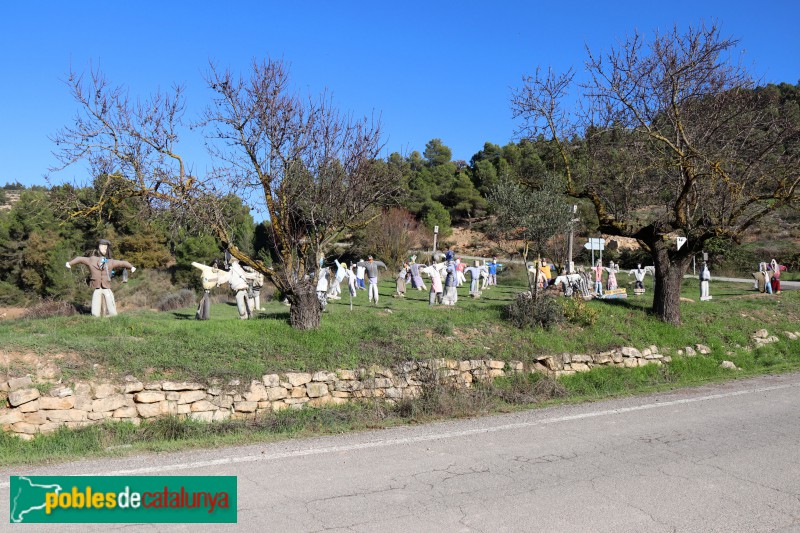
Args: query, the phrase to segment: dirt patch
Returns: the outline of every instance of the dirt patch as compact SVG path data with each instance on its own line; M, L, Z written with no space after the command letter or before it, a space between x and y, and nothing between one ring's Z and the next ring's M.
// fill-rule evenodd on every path
M766 297L764 293L757 293L746 294L730 296L725 296L724 300L755 300L762 299Z
M444 240L445 244L455 247L456 255L491 256L497 253L498 244L490 239L482 232L463 227L453 227L451 235ZM606 240L606 245L610 248L614 247L618 250L637 250L641 248L637 240L633 238L605 235L601 235ZM525 244L521 241L503 242L503 249L521 249ZM586 237L576 237L576 242L580 244L586 241Z
M20 318L26 312L27 308L17 307L0 307L0 320L4 320Z
M471 343L477 345L484 341L487 337L487 331L482 331L476 328L453 328L453 332L452 335L459 340L466 341ZM500 329L499 326L493 325L488 328L492 333L496 333Z
M616 248L619 250L637 250L641 248L637 240L633 238L623 237L608 235L601 235L606 241L608 247L611 248L612 242L616 242Z
M451 236L448 237L445 242L454 247L457 255L467 255L486 256L491 255L493 247L497 245L486 237L484 233L466 228L453 227Z
M31 352L0 350L0 375L15 377L31 374L40 382L60 382L64 369L79 369L87 364L77 354L61 353L41 355Z

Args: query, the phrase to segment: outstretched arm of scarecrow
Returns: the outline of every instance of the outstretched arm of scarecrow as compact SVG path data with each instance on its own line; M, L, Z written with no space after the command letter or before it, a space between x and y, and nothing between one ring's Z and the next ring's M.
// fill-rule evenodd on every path
M221 284L219 281L218 269L210 266L195 262L191 262L192 266L201 270L202 285L205 290L209 290L214 288Z
M66 268L72 269L71 268L71 267L77 264L81 264L86 266L90 266L89 263L89 258L87 257L83 257L79 256L66 263Z
M112 260L114 259L108 261L108 267L113 270L118 268L129 269L132 273L136 271L136 268L132 264L127 261L119 260Z

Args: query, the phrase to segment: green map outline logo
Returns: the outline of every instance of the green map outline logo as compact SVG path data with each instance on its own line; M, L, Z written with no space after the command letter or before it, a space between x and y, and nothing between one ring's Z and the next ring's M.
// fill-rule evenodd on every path
M13 493L14 484L11 484L12 490L10 494L10 523L20 523L24 522L23 516L31 512L44 509L47 503L42 501L41 505L28 507L24 510L18 510L19 500L22 495L23 489L21 485L16 487L17 489L16 494ZM61 486L57 484L42 485L33 483L28 476L16 476L17 480L27 482L32 488L55 489L56 494L60 494L63 490Z

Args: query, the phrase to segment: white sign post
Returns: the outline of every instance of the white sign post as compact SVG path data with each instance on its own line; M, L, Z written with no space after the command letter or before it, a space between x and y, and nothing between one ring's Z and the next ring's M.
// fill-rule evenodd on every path
M574 273L573 251L574 231L574 223L581 221L579 218L572 218L570 222L568 245L568 255L566 269L568 275ZM573 216L577 213L577 205L573 205L572 212Z

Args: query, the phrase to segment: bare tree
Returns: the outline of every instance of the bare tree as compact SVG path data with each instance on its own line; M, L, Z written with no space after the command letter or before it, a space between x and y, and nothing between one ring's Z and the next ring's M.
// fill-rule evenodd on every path
M281 61L254 62L248 77L238 76L212 65L205 80L215 95L198 126L203 129L215 166L207 176L191 176L177 150L178 135L182 128L183 100L181 87L177 87L167 96L158 94L143 102L131 103L123 89L111 87L102 75L93 71L90 81L71 74L67 83L81 109L73 125L61 130L55 137L63 166L82 160L89 161L95 174L105 174L113 185L96 205L75 205L74 216L86 215L124 197L141 196L179 210L204 222L233 255L266 275L285 295L291 304L290 321L294 327L305 329L318 327L321 313L313 287L317 259L342 234L369 223L369 214L393 197L400 182L378 158L382 146L379 122L366 119L356 120L337 111L325 95L317 99L296 94L290 85L288 67ZM258 212L267 215L271 223L273 267L244 253L233 241L229 224L225 219L221 199L230 192L238 195Z
M652 254L656 270L653 310L663 321L680 324L680 284L692 258L712 236L736 239L772 210L798 201L798 110L783 107L777 99L758 89L744 67L729 60L737 41L721 37L719 29L715 25L658 33L648 43L636 33L603 55L590 52L586 66L591 78L584 86L582 118L564 113L563 98L572 76L560 77L552 73L524 79L522 88L511 100L517 114L544 131L557 143L566 163L565 189L571 195L591 200L604 233L635 238ZM583 124L589 164L576 172L568 156L570 146L560 128L573 127ZM674 236L687 236L688 243L677 251Z
M405 209L397 207L383 210L380 216L376 218L366 227L359 244L358 248L366 252L371 253L379 257L391 267L399 266L407 256L410 249L418 247L421 236L419 223L411 213Z

